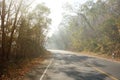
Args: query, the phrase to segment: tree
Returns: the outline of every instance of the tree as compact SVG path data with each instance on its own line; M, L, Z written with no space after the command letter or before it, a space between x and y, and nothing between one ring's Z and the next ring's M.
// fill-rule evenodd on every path
M0 34L2 37L0 45L1 44L0 50L1 52L0 56L4 59L4 60L9 61L10 58L14 56L26 54L25 53L27 50L27 54L28 52L27 47L30 47L30 45L36 44L35 47L37 47L37 44L42 47L44 46L44 42L46 37L47 32L46 32L49 25L51 21L49 17L48 19L48 15L50 14L50 10L43 4L41 4L37 5L35 9L31 11L30 11L29 7L31 6L31 2L30 1L26 2L25 0L9 0L11 1L2 0L1 2L0 9L1 23ZM28 41L26 43L26 48L25 46L24 52L23 54L19 53L19 54L16 53L17 50L21 50L22 52L21 48L20 47L16 47L19 45L19 42L20 40L22 44L24 41ZM35 50L37 51L34 47L34 52L35 54ZM22 39L25 37L26 40ZM38 50L43 50L41 49L40 49ZM19 48L20 48L20 49L16 49ZM28 57L28 53L27 55Z
M43 53L43 50L42 52L44 45L44 43L46 38L46 34L44 34L45 30L47 29L49 24L50 24L50 18L49 20L48 16L50 13L49 7L48 9L45 5L41 4L38 4L35 9L32 10L34 11L28 12L30 13L25 15L27 16L22 16L21 23L19 30L18 34L19 32L17 43L17 51L18 57L16 58L23 58L30 57L28 58L36 57Z
M67 17L63 22L66 20L66 22L63 26L70 30L67 31L72 34L71 37L71 46L73 46L73 49L78 50L85 50L95 52L109 53L110 54L114 51L116 50L115 48L117 45L117 50L120 48L120 46L118 46L120 43L120 39L119 22L119 16L118 18L119 12L119 8L117 11L117 9L119 5L118 0L114 1L111 0L107 1L99 0L95 2L91 0L90 0L80 6L77 9L69 5L70 7L71 8L67 7L69 14L65 14ZM73 14L74 12L74 15L70 15Z

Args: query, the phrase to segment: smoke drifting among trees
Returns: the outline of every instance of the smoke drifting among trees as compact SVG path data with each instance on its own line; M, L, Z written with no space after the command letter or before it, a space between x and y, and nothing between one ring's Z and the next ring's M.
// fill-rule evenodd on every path
M50 17L49 19L48 17L50 13L50 11L48 7L47 7L43 4L39 4L33 9L30 8L32 1L20 0L1 0L0 3L0 14L1 18L0 34L0 59L3 60L8 61L14 58L14 59L29 58L35 57L45 52L42 52L45 50L43 46L44 46L45 39L46 35L47 32L45 32L48 28L49 25L51 21Z
M92 0L90 0L85 3L81 5L79 5L79 8L75 9L77 8L72 7L72 5L68 4L67 5L65 8L68 13L64 13L64 16L59 28L58 34L52 35L54 36L50 39L52 40L56 40L52 42L57 45L59 49L65 49L81 51L85 51L98 52L107 54L111 54L111 53L115 52L120 54L119 51L120 53L120 8L119 10L120 5L120 1L118 0L112 1L114 0L97 0L96 2ZM70 15L73 14L75 15ZM64 48L63 46L64 44Z

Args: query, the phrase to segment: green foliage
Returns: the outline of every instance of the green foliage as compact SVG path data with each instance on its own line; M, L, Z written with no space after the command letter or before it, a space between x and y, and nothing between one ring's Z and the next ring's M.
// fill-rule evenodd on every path
M43 34L45 29L47 29L47 28L50 23L48 16L48 15L50 12L48 8L42 4L38 4L35 9L26 16L22 17L21 22L20 28L19 31L19 35L17 41L17 52L18 56L16 57L21 58L30 58L39 56L39 55L44 53L43 50L45 40L45 36L47 35Z
M51 22L51 19L49 18L48 17L50 13L50 9L43 4L39 4L32 10L30 10L31 2L29 1L21 0L15 1L17 0L11 0L7 2L6 0L1 0L0 3L1 3L0 7L1 11L2 11L0 15L3 18L0 21L1 21L0 32L0 60L7 60L5 61L14 60L17 56L17 60L19 57L20 59L25 58L31 58L36 57L40 55L45 52L44 46L47 33L48 27Z
M107 1L99 0L96 2L95 2L91 0L83 4L79 9L74 12L77 15L75 16L71 16L66 14L66 16L68 16L66 20L67 20L65 24L69 24L67 25L63 25L68 29L68 33L73 34L70 37L72 49L80 51L83 50L87 51L98 52L110 54L115 51L119 51L120 49L120 21L120 16L119 18L120 10L119 11L118 7L120 4L120 3L116 3L120 1L119 0L113 1L111 0ZM74 10L74 8L71 9Z

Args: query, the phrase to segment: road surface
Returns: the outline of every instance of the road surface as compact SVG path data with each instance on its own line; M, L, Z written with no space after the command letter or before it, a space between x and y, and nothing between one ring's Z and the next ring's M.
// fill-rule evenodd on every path
M93 57L86 56L81 54L78 55L73 53L74 52L70 52L55 50L51 50L51 52L53 56L49 61L49 63L46 68L45 67L43 72L41 77L40 75L39 79L38 77L36 80L120 80L120 63L110 61L106 60Z

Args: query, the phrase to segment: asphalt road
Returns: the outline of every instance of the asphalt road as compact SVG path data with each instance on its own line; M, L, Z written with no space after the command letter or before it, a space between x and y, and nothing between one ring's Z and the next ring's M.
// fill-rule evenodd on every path
M94 57L86 56L84 55L71 52L56 50L50 50L52 54L52 57L48 60L44 61L47 62L41 65L39 65L32 70L32 71L28 73L24 80L120 80L120 63L107 60Z
M41 80L120 80L120 63L110 61L102 59L94 58L96 57L91 57L83 55L77 55L71 52L60 51L56 50L51 50L51 53L52 51L53 56L48 67L42 77Z

